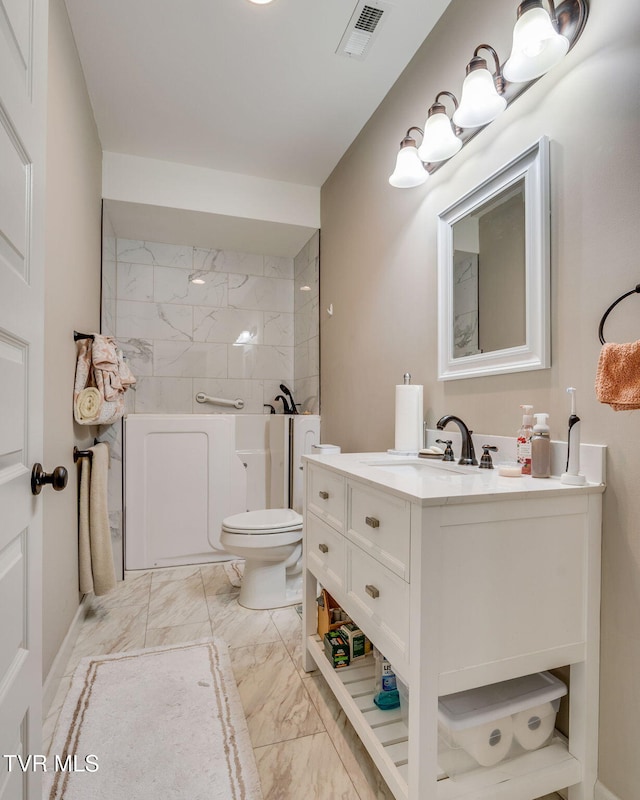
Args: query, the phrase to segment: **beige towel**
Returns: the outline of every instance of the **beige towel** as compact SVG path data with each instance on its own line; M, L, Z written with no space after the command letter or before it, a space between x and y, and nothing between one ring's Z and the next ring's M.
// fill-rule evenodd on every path
M125 408L124 394L136 381L114 339L96 333L93 340L87 339L79 340L74 390L74 418L79 425L106 425L111 424L123 416Z
M81 465L79 514L79 568L80 590L83 594L94 592L97 596L105 594L115 587L116 583L107 506L107 490L109 459L108 444L99 443L90 449L93 454L92 458L82 458Z
M618 344L614 343L605 343L602 347L598 363L595 387L597 399L602 403L609 404L615 411L640 409L640 340L633 343Z

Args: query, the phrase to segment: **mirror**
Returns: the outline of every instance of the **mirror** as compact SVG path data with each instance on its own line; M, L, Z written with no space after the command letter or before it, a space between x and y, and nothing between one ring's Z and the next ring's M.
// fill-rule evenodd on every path
M549 328L549 193L548 139L543 138L440 214L438 222L439 362L439 381L544 368L550 367Z

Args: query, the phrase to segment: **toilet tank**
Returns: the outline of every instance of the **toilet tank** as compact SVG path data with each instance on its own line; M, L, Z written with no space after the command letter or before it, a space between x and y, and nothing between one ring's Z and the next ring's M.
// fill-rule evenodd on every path
M302 456L312 453L312 446L320 442L320 417L316 415L269 415L269 446L271 458L270 477L270 508L292 508L302 514L304 491Z

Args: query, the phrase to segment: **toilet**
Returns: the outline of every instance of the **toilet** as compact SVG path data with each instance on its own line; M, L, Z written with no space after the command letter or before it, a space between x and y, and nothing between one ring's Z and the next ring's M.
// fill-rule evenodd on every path
M301 514L304 488L301 456L312 452L311 447L319 441L319 417L310 415L288 416L271 416L269 430L271 466L270 471L271 484L270 497L272 508L251 511L224 517L219 541L226 552L245 560L244 570L238 602L248 609L267 609L283 607L300 603L302 598L302 554L303 518Z

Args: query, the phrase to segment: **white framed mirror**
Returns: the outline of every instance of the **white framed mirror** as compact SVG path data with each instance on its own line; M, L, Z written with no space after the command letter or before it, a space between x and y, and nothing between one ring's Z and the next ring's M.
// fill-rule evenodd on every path
M447 380L548 368L550 363L550 256L549 141L544 137L439 214L438 223L438 380Z

